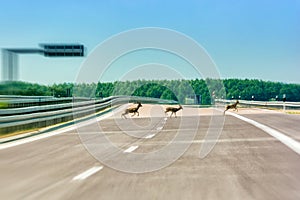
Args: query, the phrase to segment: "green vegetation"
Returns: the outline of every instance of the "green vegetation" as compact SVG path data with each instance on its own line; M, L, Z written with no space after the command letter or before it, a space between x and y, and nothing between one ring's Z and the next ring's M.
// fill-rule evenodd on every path
M7 103L5 102L0 102L0 109L5 108L7 108Z
M191 97L195 94L201 95L202 104L211 104L211 96L218 98L235 99L242 98L240 99L251 100L254 96L254 100L266 101L273 100L282 100L283 94L286 94L287 101L300 101L300 84L289 84L259 80L239 79L227 79L223 80L207 79L205 80L199 79L193 80L165 80L153 81L143 80L119 82L107 83L94 83L88 84L84 83L80 84L67 83L59 84L55 84L48 86L23 82L5 82L0 85L0 95L15 95L38 96L45 96L66 97L75 96L79 97L102 98L115 95L123 95L136 96L151 97L174 100L178 100L180 102L184 102L185 98Z

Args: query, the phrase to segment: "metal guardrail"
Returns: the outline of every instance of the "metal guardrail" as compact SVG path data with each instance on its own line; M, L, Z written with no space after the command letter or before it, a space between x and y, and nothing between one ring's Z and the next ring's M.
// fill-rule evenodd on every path
M111 98L107 98L99 100L90 100L77 102L77 99L74 99L74 101L69 103L64 103L51 105L33 106L20 108L16 108L0 109L0 116L18 115L23 114L28 114L32 113L41 112L52 111L65 109L85 106L97 104L102 103L109 101L115 97L109 97ZM1 119L0 121L1 123Z
M300 110L300 102L288 102L270 101L255 101L239 100L239 104L242 106L251 107L257 107L272 108L296 110ZM216 99L215 102L217 103L226 104L233 103L237 100L232 100Z
M69 121L75 118L79 118L97 114L100 111L110 107L118 106L125 103L139 101L143 103L160 103L173 104L178 102L173 101L157 99L153 98L131 97L125 96L115 96L100 100L91 100L84 102L77 102L58 105L38 106L30 107L26 108L10 109L6 109L0 110L0 130L0 135L1 135L26 129L39 128L48 126L63 122Z
M93 106L89 106L81 107L73 109L73 108L61 110L37 113L21 115L17 115L2 117L0 119L0 131L1 135L13 132L29 129L46 127L52 125L63 122L69 121L74 119L74 115L76 118L85 117L89 115L95 114L100 111L111 106L111 102L107 102L105 103Z
M51 99L49 98L53 99L55 97L51 96L31 96L15 95L0 95L0 99L40 99L38 98L47 99Z
M38 106L54 104L70 103L75 101L83 101L92 100L92 98L76 97L66 97L58 98L50 96L27 96L9 95L0 95L0 103L1 103L6 106L2 106L2 109L20 108L27 107Z

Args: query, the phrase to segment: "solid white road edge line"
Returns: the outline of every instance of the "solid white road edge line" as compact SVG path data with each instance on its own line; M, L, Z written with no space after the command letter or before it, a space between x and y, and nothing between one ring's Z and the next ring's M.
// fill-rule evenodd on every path
M72 125L68 127L53 131L43 134L30 137L11 142L5 143L0 145L0 150L16 146L23 144L29 143L35 141L53 136L69 131L71 131L77 128L89 125L90 124L95 123L95 118L94 118L87 121L81 122L77 124ZM96 118L97 121L99 121L109 117L113 115L114 113L112 112L110 112L108 113Z
M299 154L300 154L300 143L297 141L289 137L282 133L267 126L255 121L250 119L234 113L228 112L228 114L233 116L246 122L253 125L258 128L262 130L270 135L274 137L291 149L295 152Z
M125 152L123 153L128 153L132 152L138 148L140 146L132 146L127 149L123 151Z
M0 150L16 146L27 143L42 139L46 138L63 133L69 131L74 130L75 128L73 124L71 127L65 128L55 131L51 132L47 134L38 135L15 141L7 143L1 144L0 146Z
M73 178L72 180L83 180L94 174L99 171L103 169L103 166L97 166L93 167L78 175Z

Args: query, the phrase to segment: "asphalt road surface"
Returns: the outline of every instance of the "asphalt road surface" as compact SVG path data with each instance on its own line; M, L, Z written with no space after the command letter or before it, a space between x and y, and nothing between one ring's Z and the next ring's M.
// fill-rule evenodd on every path
M140 116L129 117L122 120L120 111L109 117L102 116L101 120L88 123L77 129L57 130L53 136L32 141L27 141L22 144L18 141L0 145L0 199L10 200L17 199L24 200L37 199L152 199L256 199L300 199L300 156L297 152L297 147L300 136L300 116L258 109L240 109L238 113L230 111L224 117L222 112L212 108L206 109L191 108L185 107L177 113L177 118L166 117L161 106L144 105L140 110ZM207 131L217 129L216 125L211 123L213 116L224 120L223 128L213 149L203 158L198 157L201 147L208 141L212 144L214 140L206 140ZM295 142L296 147L283 143L266 131L244 120L238 118L229 113L234 113L263 125ZM185 145L191 143L184 154L165 166L160 166L170 158L175 158L174 154ZM165 152L164 148L170 143L174 144L173 153ZM104 143L103 137L112 142L114 148ZM137 160L133 160L130 155L144 155ZM151 152L160 152L158 157L150 157ZM195 137L190 141L188 136L194 133ZM178 133L185 135L175 140ZM103 158L103 162L99 161L97 156Z

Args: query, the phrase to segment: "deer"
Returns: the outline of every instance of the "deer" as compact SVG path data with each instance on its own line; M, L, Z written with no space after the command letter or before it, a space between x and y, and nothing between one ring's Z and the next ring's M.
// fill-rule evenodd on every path
M224 115L226 111L230 109L235 109L233 110L238 112L237 105L238 103L239 105L239 103L238 99L234 104L226 105L224 112Z
M165 111L165 115L167 112L171 112L170 118L173 114L174 112L175 115L175 119L177 117L176 114L176 112L182 109L183 109L181 105L180 104L178 108L174 107L167 107Z
M140 102L136 103L138 104L137 107L132 108L128 108L123 112L125 113L122 113L121 117L124 117L126 120L126 115L130 113L132 113L134 114L130 117L132 117L137 113L139 117L139 112L138 111L141 106L142 108L142 104Z

